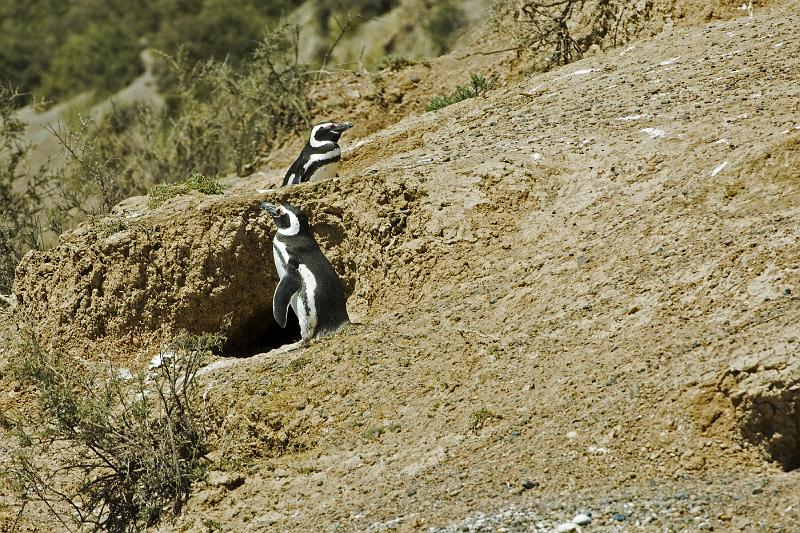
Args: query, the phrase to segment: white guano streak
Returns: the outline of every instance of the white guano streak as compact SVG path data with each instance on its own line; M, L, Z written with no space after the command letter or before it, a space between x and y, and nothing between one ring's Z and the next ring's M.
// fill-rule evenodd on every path
M303 280L303 288L301 291L304 296L295 310L301 327L301 335L303 339L309 339L316 329L318 321L316 309L315 294L317 286L315 278L309 268L303 264L299 264L298 269Z

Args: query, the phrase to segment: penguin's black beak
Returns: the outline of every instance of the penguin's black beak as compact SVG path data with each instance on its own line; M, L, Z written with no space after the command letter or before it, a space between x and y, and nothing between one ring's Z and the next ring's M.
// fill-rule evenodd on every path
M332 128L331 129L336 132L340 134L354 126L353 125L353 124L349 122L345 122L343 123L339 123L337 124Z
M268 202L262 202L261 207L270 214L271 217L278 217L279 215L279 211L277 206Z

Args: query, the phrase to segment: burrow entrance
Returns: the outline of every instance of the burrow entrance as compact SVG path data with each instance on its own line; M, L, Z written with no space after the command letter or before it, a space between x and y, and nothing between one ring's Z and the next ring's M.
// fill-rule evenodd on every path
M781 389L775 390L769 390L767 394L755 394L747 398L739 407L745 411L741 427L743 437L753 443L762 446L768 457L780 464L784 471L792 471L800 468L800 388L788 387Z
M237 333L230 336L222 350L224 355L232 357L244 358L269 351L301 340L301 333L298 318L290 306L288 313L287 323L285 328L280 327L274 319L271 310L260 313L257 319L253 319L247 324L234 329Z

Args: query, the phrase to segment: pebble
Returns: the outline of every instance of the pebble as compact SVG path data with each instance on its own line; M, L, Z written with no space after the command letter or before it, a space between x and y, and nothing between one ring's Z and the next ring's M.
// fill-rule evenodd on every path
M616 513L612 515L612 518L617 521L625 521L627 517L624 514L620 513Z
M232 490L242 485L245 480L245 476L240 473L235 473L220 471L210 471L207 475L207 480L210 485L215 486L223 486L228 489Z
M581 528L577 525L571 522L566 522L568 523L563 523L557 526L555 530L558 533L563 533L575 531L581 532Z
M539 483L531 480L524 480L522 483L522 487L527 490L529 490L535 488L539 486Z
M591 521L591 517L587 514L582 513L577 515L573 518L572 522L580 526L588 525Z

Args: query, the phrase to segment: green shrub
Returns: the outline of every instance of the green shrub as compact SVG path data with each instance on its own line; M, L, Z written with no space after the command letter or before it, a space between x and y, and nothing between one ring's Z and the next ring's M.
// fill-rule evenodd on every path
M479 75L472 75L469 85L461 86L457 86L455 91L448 95L434 96L424 108L426 112L434 111L448 106L466 99L473 98L492 90L497 84L496 78L492 77L488 79Z
M148 203L151 208L155 208L164 203L168 199L194 191L209 195L213 195L222 194L223 188L221 184L213 178L199 173L193 173L190 177L181 182L172 184L159 184L153 187L149 193L150 198Z
M22 106L30 102L32 93L42 91L51 97L66 98L85 90L99 89L104 92L112 92L124 86L141 68L135 52L142 47L150 45L175 55L182 47L194 61L205 61L214 57L220 60L226 59L238 66L246 62L257 45L263 28L274 23L302 2L298 0L145 0L138 2L123 0L27 0L0 2L0 79L21 89L25 95L19 102Z
M69 35L54 57L48 70L42 78L41 91L45 98L56 100L87 90L95 90L101 94L110 94L127 84L142 72L142 67L138 56L141 47L137 42L137 36L129 32L123 27L100 25L91 25L84 32Z
M488 422L493 419L500 418L498 415L485 408L481 408L470 414L469 429L475 432L480 431L486 424Z
M14 451L8 471L25 507L32 501L43 502L64 526L73 521L83 528L123 531L137 530L155 524L164 516L180 512L189 495L191 484L203 475L212 422L195 378L196 372L211 349L220 344L217 336L196 337L183 334L170 348L171 357L163 357L160 365L149 373L139 372L134 375L109 365L103 370L64 354L48 352L29 335L19 348L16 376L20 382L36 391L37 409L16 425L20 447Z
M42 221L42 201L48 187L48 181L45 176L26 174L25 159L30 146L22 140L25 126L14 114L21 96L16 90L0 85L0 294L6 294L10 292L16 266L19 260L29 249L41 247Z
M459 7L451 0L437 1L435 5L427 16L423 26L440 55L448 51L454 34L460 29L466 25L467 20L463 10Z
M296 28L283 27L264 35L245 70L238 70L224 60L193 64L184 55L173 58L163 56L165 106L123 105L112 102L111 110L95 122L76 116L73 124L61 125L50 129L66 153L65 162L48 162L36 173L27 172L24 162L28 147L23 141L25 125L14 116L22 95L9 89L0 88L0 294L9 292L16 265L27 249L40 249L78 221L106 213L121 200L132 195L144 194L156 184L176 182L196 172L205 176L247 172L259 155L270 152L288 133L306 126L309 113L307 68L295 62L299 34ZM194 189L209 193L220 192L211 183L191 182L153 190L151 197L155 206L168 197Z

